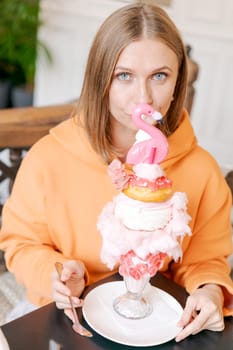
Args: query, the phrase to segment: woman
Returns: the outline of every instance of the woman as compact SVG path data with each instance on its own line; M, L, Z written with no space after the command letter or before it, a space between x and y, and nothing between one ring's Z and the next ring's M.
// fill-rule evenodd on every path
M168 137L169 154L161 165L174 184L174 190L186 192L189 201L188 210L192 218L190 225L193 236L185 238L182 245L183 259L177 262L167 260L162 269L167 276L185 287L190 294L179 325L183 328L175 340L179 341L204 329L220 331L224 328L224 315L233 315L233 283L229 276L230 268L225 259L232 251L230 217L231 197L229 189L214 159L198 145L187 113L183 108L187 76L187 64L184 46L177 29L163 10L156 6L140 2L123 8L112 14L102 25L95 38L89 54L83 87L75 116L51 130L50 134L34 145L25 158L18 173L11 196L4 207L0 249L5 250L8 268L26 288L29 300L36 305L42 305L52 300L71 317L67 295L72 295L75 306L81 305L79 297L85 284L92 283L112 273L100 260L101 238L96 228L96 221L103 207L116 193L107 176L107 166L115 157L125 162L127 152L134 142L137 130L130 118L133 110L138 103L147 103L163 115L163 122L159 129ZM63 263L62 280L66 285L60 281L54 267L56 260ZM50 277L52 272L52 288Z

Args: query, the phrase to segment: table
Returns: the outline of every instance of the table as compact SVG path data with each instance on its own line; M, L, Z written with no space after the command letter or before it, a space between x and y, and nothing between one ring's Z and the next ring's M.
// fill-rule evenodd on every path
M225 319L225 330L221 332L204 331L196 335L177 343L173 340L167 343L156 346L144 347L135 347L118 344L106 339L93 331L94 336L90 338L81 337L72 330L71 326L71 322L64 314L62 310L58 310L53 302L16 320L2 326L2 330L8 341L11 350L25 350L29 349L38 350L49 350L49 341L52 339L62 345L62 350L73 350L77 349L84 350L131 350L135 349L178 350L194 350L198 349L203 350L233 350L233 317L229 317ZM173 296L184 306L187 294L182 287L171 281L159 273L151 279L151 283L155 286L164 290ZM104 282L115 281L122 279L117 273L109 278L103 280L89 287L85 291L84 296L94 287ZM83 318L82 320L83 325L90 329ZM80 308L79 310L79 316L82 317Z

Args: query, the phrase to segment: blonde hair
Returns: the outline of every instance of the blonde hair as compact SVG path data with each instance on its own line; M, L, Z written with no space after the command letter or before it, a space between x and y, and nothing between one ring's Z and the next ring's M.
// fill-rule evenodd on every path
M176 55L178 59L179 69L178 76L174 93L174 98L168 111L164 119L164 123L161 129L167 137L178 127L185 97L187 81L187 64L186 53L184 45L180 35L176 27L164 10L157 6L141 1L134 4L126 6L116 11L106 19L97 32L90 50L86 68L82 90L77 106L77 114L80 118L79 121L85 129L93 149L108 163L115 157L120 155L113 145L111 135L111 116L109 110L109 91L115 67L121 53L128 44L143 38L158 39L165 43Z

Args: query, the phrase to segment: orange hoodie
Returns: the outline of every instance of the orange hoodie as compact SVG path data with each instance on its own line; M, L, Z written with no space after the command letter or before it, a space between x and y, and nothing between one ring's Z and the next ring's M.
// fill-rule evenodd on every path
M69 119L54 128L30 149L23 161L17 175L11 196L6 203L3 210L0 240L0 249L4 249L8 269L14 273L18 281L26 287L29 300L39 306L51 301L51 272L56 261L64 261L70 259L81 259L86 265L88 283L92 283L112 273L100 260L101 236L96 227L97 218L104 206L116 193L107 174L107 167L92 149L82 129L78 128L74 119ZM231 228L230 219L231 197L230 191L215 160L197 144L188 115L185 111L183 121L178 129L169 138L169 155L162 165L168 177L172 179L175 191L186 192L189 200L188 211L192 218L190 225L193 235L185 237L183 244L183 257L181 262L177 263L167 261L163 269L166 275L185 287L190 293L204 283L216 283L225 287L226 302L225 315L233 313L233 283L229 275L230 268L224 258L232 252Z

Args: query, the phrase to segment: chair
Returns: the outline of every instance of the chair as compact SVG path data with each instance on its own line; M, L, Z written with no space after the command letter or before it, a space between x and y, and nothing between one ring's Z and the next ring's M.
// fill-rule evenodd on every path
M35 142L48 133L49 129L69 117L70 114L74 107L73 103L63 105L46 107L37 107L15 108L0 110L0 152L7 149L9 150L9 159L10 165L0 160L0 184L8 178L10 181L9 192L10 190L23 156L24 152L28 150ZM2 203L0 203L0 217L1 215Z
M233 170L232 170L228 172L225 177L227 183L231 190L232 197L233 199Z

